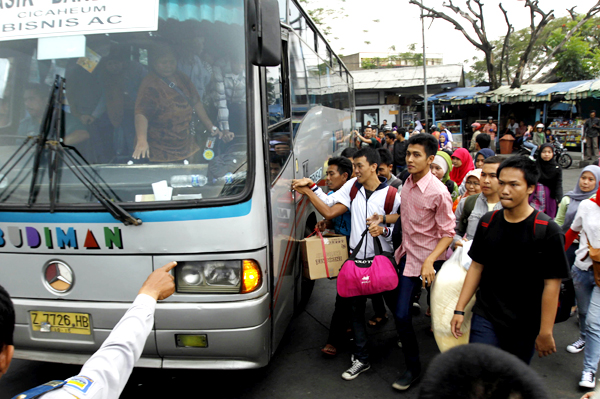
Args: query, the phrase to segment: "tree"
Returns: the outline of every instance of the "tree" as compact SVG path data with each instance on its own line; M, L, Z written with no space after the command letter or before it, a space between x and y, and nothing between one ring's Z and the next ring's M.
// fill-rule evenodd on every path
M536 45L547 30L546 28L555 18L552 10L548 12L543 11L539 6L539 0L525 0L525 6L528 10L530 17L530 26L521 36L522 50L516 54L513 47L511 52L511 44L515 36L506 11L500 2L499 7L503 13L508 29L507 34L501 43L490 41L487 36L482 0L466 0L466 10L453 4L452 0L448 3L444 2L443 6L462 18L461 23L446 13L424 5L418 0L409 0L409 3L416 5L427 12L424 18L441 19L454 25L455 29L459 30L470 43L485 54L484 61L492 91L502 84L503 75L508 80L512 80L511 87L516 88L529 81L538 74L551 62L553 58L579 29L584 24L600 12L600 0L566 33L563 38L550 52L550 56L539 63L537 69L525 78L526 70L536 57L533 52ZM518 56L518 61L512 73L509 66L516 55ZM463 25L469 26L474 31L475 35L468 32ZM575 6L569 10L573 16ZM498 55L498 48L502 49Z
M525 70L524 83L528 83L536 80L540 83L592 79L600 74L600 60L597 54L600 49L600 17L596 17L587 22L553 55L555 47L563 41L565 36L579 21L584 16L574 14L570 17L563 17L555 19L547 24L535 43L531 52L529 64ZM524 28L498 40L493 41L496 70L500 71L499 76L500 83L511 84L520 60L520 56L530 39L530 28ZM487 80L485 61L473 56L473 63L470 70L465 77L471 81L479 82ZM546 65L542 73L534 74L541 64ZM507 52L506 56L501 55L503 51ZM548 59L552 64L545 64Z
M327 37L331 35L331 26L328 25L331 20L334 20L339 18L343 18L348 16L345 12L344 8L335 9L319 7L315 8L311 8L305 7L307 12L313 21L321 30L323 34ZM299 0L300 3L303 3L308 6L310 4L308 0ZM340 1L344 2L347 0L342 0Z

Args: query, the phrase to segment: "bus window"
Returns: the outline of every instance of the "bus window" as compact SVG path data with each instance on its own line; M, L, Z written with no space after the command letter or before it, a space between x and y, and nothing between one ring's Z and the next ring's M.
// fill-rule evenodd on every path
M318 54L320 58L324 61L325 65L330 66L331 64L331 55L329 50L326 45L324 40L320 37L318 37Z
M281 71L281 66L275 67L266 67L266 82L269 126L282 121L285 118L284 105L285 107L283 93L284 92L283 77Z
M275 183L281 171L288 161L292 153L291 149L292 147L292 140L289 123L286 123L274 129L269 131L269 152L270 174L271 184Z
M97 173L98 181L110 187L111 199L116 202L152 202L157 198L152 184L164 180L173 190L165 200L222 198L240 190L224 189L235 180L237 189L247 187L246 172L241 166L248 155L247 100L247 71L244 5L243 0L220 2L201 0L185 7L174 7L172 1L161 0L158 30L153 32L90 34L85 36L85 56L75 58L37 59L38 39L0 41L0 157L6 161L28 136L38 136L55 76L66 79L66 100L63 106L65 126L62 136L63 143L74 148ZM0 198L6 204L24 204L28 201L32 164L31 157L25 156L2 183L11 185L5 191L0 190ZM69 168L61 162L58 166L61 176L55 198L57 204L86 203L97 204L97 200ZM35 203L42 205L50 202L48 173L40 173L40 189Z
M279 8L280 21L284 23L287 23L287 0L278 0Z

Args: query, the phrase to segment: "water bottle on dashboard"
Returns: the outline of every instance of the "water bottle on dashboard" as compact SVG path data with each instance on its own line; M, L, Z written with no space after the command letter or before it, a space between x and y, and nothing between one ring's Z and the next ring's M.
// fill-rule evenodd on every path
M171 187L175 188L188 187L201 187L207 184L208 180L206 176L202 175L176 175L171 177L170 182Z

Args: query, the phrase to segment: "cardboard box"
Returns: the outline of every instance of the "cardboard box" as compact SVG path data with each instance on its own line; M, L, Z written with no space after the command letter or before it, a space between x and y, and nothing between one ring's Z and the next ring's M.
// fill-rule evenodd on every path
M325 268L323 249L322 243L320 237L316 236L312 236L301 241L301 247L303 263L304 276L312 280L328 277ZM348 257L348 249L346 237L342 235L327 234L323 236L325 245L325 251L327 255L327 264L329 271L329 277L337 277L341 266Z

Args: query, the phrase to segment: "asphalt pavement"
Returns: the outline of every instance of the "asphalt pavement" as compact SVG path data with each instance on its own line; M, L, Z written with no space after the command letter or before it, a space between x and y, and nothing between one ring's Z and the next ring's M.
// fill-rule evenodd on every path
M397 337L391 321L379 329L370 329L371 369L352 381L341 380L341 373L350 366L350 352L342 348L336 358L330 359L323 358L320 351L326 340L335 298L335 281L318 280L306 309L293 319L284 338L270 364L263 369L236 371L163 370L135 369L121 398L142 397L164 397L166 391L170 397L237 398L287 398L325 398L329 399L418 397L418 383L403 393L393 390L391 385L404 365L401 349L396 346ZM544 359L534 358L531 366L543 379L553 399L579 399L583 392L578 387L583 361L583 353L573 354L566 352L565 347L578 338L577 317L571 317L568 321L556 325L554 332L558 352ZM54 379L64 379L77 374L80 366L15 360L8 372L0 381L0 399L7 399L30 388ZM424 367L439 353L430 329L430 318L424 315L426 295L422 295L421 302L423 311L413 319L418 338ZM581 170L569 168L563 172L563 185L565 194L574 187ZM367 318L374 314L368 302Z

